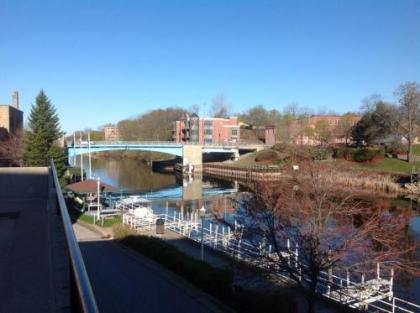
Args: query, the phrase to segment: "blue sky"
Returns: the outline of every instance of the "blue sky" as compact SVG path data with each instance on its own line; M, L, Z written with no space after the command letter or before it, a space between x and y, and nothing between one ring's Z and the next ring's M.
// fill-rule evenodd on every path
M359 110L361 99L373 93L380 93L385 99L393 100L393 91L402 82L420 80L420 1L355 0L349 1L249 1L245 0L137 1L82 0L38 1L0 0L0 103L10 102L11 90L20 90L21 106L27 115L38 91L43 88L56 106L64 130L68 132L85 127L95 128L108 122L114 122L155 108L173 106L189 107L198 103L208 112L213 97L223 93L235 113L259 104L280 110L292 102L318 110L322 108L343 112Z

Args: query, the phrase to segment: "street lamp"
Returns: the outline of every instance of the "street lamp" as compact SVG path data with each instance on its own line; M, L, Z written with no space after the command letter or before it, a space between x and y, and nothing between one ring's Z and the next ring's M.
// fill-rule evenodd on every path
M99 222L100 216L100 177L97 177L97 218Z
M200 216L201 220L201 260L204 261L204 222L206 210L204 206L204 204L199 211Z

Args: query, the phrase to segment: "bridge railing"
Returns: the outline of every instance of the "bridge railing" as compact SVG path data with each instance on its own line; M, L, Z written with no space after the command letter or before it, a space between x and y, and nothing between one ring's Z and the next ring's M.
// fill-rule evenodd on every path
M189 145L200 145L206 147L232 147L255 146L261 146L265 144L257 142L233 142L211 143L187 142L163 141L92 141L89 143L93 146L106 145L115 145L113 146L122 145L168 145L172 146ZM88 141L78 141L74 142L70 141L71 142L67 142L67 146L80 147L86 147L90 146Z
M72 312L91 313L99 313L96 302L82 256L77 240L74 233L71 221L59 182L55 165L53 160L51 160L51 168L53 179L53 181L56 192L59 214L62 219L65 235L67 247L70 259L70 271L71 275L70 279L71 285L71 296Z

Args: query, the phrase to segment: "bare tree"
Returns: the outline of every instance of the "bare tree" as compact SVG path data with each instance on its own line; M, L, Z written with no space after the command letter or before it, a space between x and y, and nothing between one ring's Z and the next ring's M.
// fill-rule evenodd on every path
M223 94L217 96L212 99L212 103L210 111L210 115L217 118L227 118L230 112L229 104L227 103L226 98Z
M294 102L289 103L286 107L284 107L283 111L284 115L295 117L298 117L296 116L300 115L300 105L296 102L292 101Z
M343 139L345 140L345 144L348 145L349 141L352 136L352 133L353 127L355 123L355 115L350 113L346 113L343 117L333 131L336 138Z
M365 273L376 268L376 263L380 262L383 268L392 268L404 270L419 275L418 263L407 261L405 256L417 248L410 245L405 246L404 230L409 222L409 215L395 215L382 208L380 203L374 201L362 200L353 192L345 191L337 191L334 178L337 172L319 162L306 161L299 164L299 172L289 173L290 179L279 184L267 183L257 184L252 195L244 200L243 206L246 224L247 237L257 248L263 242L272 246L272 253L260 253L260 263L266 264L269 273L279 270L284 273L299 286L307 290L309 312L315 312L315 296L319 289L320 276L322 272L350 270ZM299 254L295 253L287 244L288 239L292 240L299 249Z
M192 105L188 108L188 112L192 114L196 114L199 115L200 113L200 106L198 104L194 104Z
M420 125L420 85L415 82L406 82L408 83L401 84L395 92L395 94L398 98L398 113L399 113L397 125L397 129L402 136L407 140L408 147L407 160L408 162L412 162L412 146L414 141L418 134Z

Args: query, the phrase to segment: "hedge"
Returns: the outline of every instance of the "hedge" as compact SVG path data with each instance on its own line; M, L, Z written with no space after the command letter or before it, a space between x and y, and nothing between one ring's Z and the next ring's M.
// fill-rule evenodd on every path
M337 149L337 158L343 158L348 160L352 160L358 162L362 162L371 161L376 158L383 158L385 155L385 150L381 147L367 147L355 148L343 147Z
M263 312L267 313L288 312L297 312L297 304L295 295L288 291L274 291L270 292L257 290L251 290L239 288L233 288L233 269L223 269L215 268L208 264L190 256L180 251L175 247L161 239L154 237L139 235L122 224L115 224L113 227L114 236L123 244L166 267L189 281L199 288L220 299L240 313L246 313Z
M117 224L114 228L114 236L119 239L121 243L150 258L183 277L201 289L221 299L227 299L231 297L232 287L232 272L222 269L214 268L206 263L196 259L182 252L172 245L159 238L141 235L136 235L128 230L123 226Z

